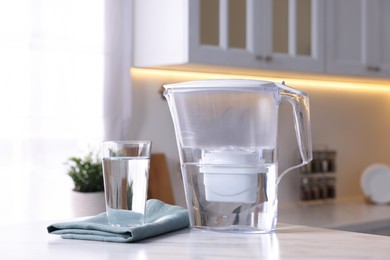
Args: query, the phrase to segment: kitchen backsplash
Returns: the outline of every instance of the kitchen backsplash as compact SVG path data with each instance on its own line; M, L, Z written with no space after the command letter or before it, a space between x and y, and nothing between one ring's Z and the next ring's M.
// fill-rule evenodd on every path
M337 197L344 197L361 196L360 177L362 171L369 165L377 162L390 164L390 89L380 91L367 89L317 88L316 86L301 88L297 84L292 87L308 92L310 99L313 147L324 146L337 151L337 181L336 185ZM177 204L185 206L185 201L181 177L178 167L179 160L173 126L168 107L160 92L162 84L200 79L187 76L148 75L133 73L132 78L133 85L132 98L132 120L128 138L147 139L153 140L153 152L164 152L168 158L172 183ZM288 104L282 104L279 117L279 168L280 172L297 162L299 158L297 148L291 108ZM283 178L279 187L279 198L281 202L299 201L300 197L300 178L299 169L294 173L290 173Z

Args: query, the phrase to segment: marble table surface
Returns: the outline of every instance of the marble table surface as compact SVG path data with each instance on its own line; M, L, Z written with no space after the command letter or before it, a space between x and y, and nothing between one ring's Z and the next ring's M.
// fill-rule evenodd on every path
M63 239L58 236L47 233L46 228L51 223L41 222L35 223L12 225L0 225L0 249L1 259L96 259L137 259L141 260L156 259L274 259L390 259L390 237L309 227L279 224L276 232L269 234L241 234L209 232L187 229L144 240L136 243L128 244Z

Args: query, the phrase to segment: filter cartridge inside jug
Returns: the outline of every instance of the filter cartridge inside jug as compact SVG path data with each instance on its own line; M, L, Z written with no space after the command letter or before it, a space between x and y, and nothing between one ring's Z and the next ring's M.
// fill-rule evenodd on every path
M202 156L202 163L200 168L200 172L204 173L205 197L207 201L223 202L254 203L256 202L259 195L259 178L266 175L267 169L264 164L264 160L259 152L237 151L223 151L219 150L217 151L205 151Z

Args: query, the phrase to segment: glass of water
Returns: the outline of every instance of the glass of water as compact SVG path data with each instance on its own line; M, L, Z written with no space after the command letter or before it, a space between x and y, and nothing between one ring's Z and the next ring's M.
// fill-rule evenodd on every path
M144 222L145 207L147 196L150 163L151 145L151 141L107 141L102 143L102 161L104 180L106 208L109 225L116 226L133 226L142 225Z

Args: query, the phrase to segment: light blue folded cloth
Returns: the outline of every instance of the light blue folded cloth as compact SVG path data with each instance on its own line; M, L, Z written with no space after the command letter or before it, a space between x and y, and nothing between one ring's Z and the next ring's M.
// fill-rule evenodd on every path
M76 239L102 241L113 242L133 242L184 228L189 226L189 220L187 210L179 206L175 206L167 204L159 200L152 199L147 201L145 213L145 224L133 227L115 227L108 224L106 213L102 213L93 217L84 220L78 221L58 223L50 225L47 229L50 234L57 234L66 239Z

